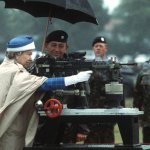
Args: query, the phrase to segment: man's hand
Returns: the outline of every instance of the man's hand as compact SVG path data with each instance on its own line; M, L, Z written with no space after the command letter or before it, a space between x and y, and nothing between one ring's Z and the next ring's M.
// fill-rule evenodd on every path
M84 142L86 140L87 136L86 134L78 133L77 132L76 142L82 142L83 141Z

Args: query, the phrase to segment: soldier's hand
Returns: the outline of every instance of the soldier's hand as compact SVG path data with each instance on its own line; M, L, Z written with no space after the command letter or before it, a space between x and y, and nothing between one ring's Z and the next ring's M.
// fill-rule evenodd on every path
M87 136L86 134L78 133L77 132L76 142L82 142L83 141L84 142L86 140Z

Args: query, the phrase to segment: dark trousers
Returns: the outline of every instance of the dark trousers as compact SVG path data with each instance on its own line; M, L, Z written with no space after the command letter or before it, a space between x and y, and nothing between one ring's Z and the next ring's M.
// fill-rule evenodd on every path
M146 144L150 144L150 127L143 127L143 143Z
M109 144L113 144L115 142L114 137L114 124L106 123L100 123L98 124L94 124L90 125L90 132L85 142L86 143L98 143L107 144L105 143Z

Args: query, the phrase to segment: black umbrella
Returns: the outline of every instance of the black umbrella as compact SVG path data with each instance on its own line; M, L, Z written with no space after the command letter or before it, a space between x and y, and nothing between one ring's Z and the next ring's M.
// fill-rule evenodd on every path
M71 23L84 22L90 22L96 24L98 24L94 13L88 0L4 0L5 2L5 7L8 8L14 8L22 10L36 17L52 17L61 19L67 21Z
M96 24L98 24L97 20L90 4L88 1L89 0L2 0L5 1L5 8L14 8L22 10L34 16L35 17L49 17L48 22L46 26L45 34L43 42L42 51L44 50L45 37L47 36L47 33L50 20L53 16L53 18L58 18L67 21L71 23L84 22L88 22Z

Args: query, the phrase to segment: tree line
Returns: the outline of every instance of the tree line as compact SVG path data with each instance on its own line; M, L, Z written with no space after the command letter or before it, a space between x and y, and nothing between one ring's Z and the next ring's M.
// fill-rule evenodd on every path
M90 50L92 41L95 37L101 35L106 37L108 42L108 46L109 52L115 54L119 56L123 56L125 54L129 54L134 55L139 53L143 53L148 54L150 50L150 32L149 28L150 20L149 22L150 6L150 0L120 0L120 3L118 7L116 7L112 14L109 14L107 8L103 7L103 0L89 0L95 14L100 25L91 24L93 23L83 22L72 24L67 22L56 18L52 18L50 25L48 27L48 33L54 30L60 29L64 30L68 33L69 37L69 42L68 40L69 47L69 51L84 50ZM36 42L37 50L41 51L43 40L44 40L47 21L47 17L40 18L36 18L27 13L20 10L14 9L6 9L4 1L0 1L0 19L1 17L0 26L0 50L1 52L5 51L5 45L8 40L15 36L20 35L27 34L32 35Z

